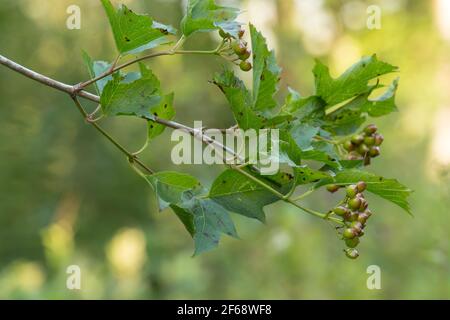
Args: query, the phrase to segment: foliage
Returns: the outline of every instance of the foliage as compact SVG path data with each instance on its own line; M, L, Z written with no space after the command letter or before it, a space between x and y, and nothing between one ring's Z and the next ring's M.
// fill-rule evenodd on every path
M397 71L397 67L381 61L374 55L363 58L338 77L334 79L325 65L318 60L313 70L315 81L315 95L303 96L291 87L283 105L278 103L279 84L282 71L277 64L274 51L270 50L264 37L253 25L249 26L252 51L251 56L243 37L243 30L237 19L240 10L216 5L215 0L192 0L188 2L187 12L180 25L181 36L177 42L171 39L178 32L172 27L155 21L148 16L135 13L123 5L116 9L109 0L101 0L110 23L119 55L115 62L94 61L85 52L84 57L91 80L81 84L78 92L93 83L100 97L100 117L133 116L148 122L148 140L144 148L165 131L164 121L171 121L175 117L174 93L165 94L156 75L144 63L139 63L139 72L123 72L124 68L132 63L118 66L117 62L123 57L175 42L171 49L136 59L135 63L162 55L189 54L207 54L219 56L233 64L239 65L241 70L253 72L252 89L248 88L235 71L228 67L213 76L213 83L225 94L239 129L279 129L280 151L278 161L288 167L274 176L264 176L252 166L240 167L231 166L216 179L210 189L203 187L195 177L175 172L142 172L134 165L138 160L137 155L125 152L132 165L146 179L157 195L161 209L171 208L194 239L196 255L218 246L222 234L238 237L230 213L235 213L265 222L265 206L280 201L285 201L310 214L337 224L340 229L347 227L347 221L333 212L322 213L303 207L299 202L305 196L323 187L351 185L363 182L367 184L367 190L411 212L407 199L411 191L396 180L386 178L367 172L364 168L379 150L381 143L369 142L375 132L364 135L370 126L365 127L359 138L354 136L369 117L381 117L396 111L395 98L398 80L389 85L384 94L376 98L370 97L374 91L383 87L380 77ZM184 42L199 32L218 32L223 38L217 49L209 51L181 51ZM299 185L310 187L306 194L294 197ZM361 158L355 158L350 149L357 147ZM247 60L252 56L252 64Z

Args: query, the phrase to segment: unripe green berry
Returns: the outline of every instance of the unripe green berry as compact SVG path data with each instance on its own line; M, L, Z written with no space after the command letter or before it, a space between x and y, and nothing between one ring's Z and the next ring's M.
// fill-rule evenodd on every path
M327 185L326 190L332 193L333 193L337 192L340 188L340 186L332 184L333 185Z
M372 124L370 125L369 125L364 129L364 133L368 135L371 135L378 131L378 129L376 125Z
M347 249L345 250L344 250L347 257L351 259L357 259L359 256L359 254L357 250L355 249Z
M354 231L354 233L358 234L363 230L363 226L360 222L356 221L352 222L350 226Z
M346 239L345 242L347 247L351 248L355 248L359 245L360 241L359 238L356 237L352 239Z
M345 141L343 145L344 149L349 152L352 151L354 151L356 147L355 146L351 141Z
M360 198L353 198L348 201L348 205L350 209L354 210L358 210L360 208L361 204L361 202L362 202Z
M377 134L374 136L375 140L375 145L377 146L381 146L384 141L384 137L380 134Z
M355 233L354 229L350 228L348 228L344 230L343 234L343 238L346 239L352 239L356 237L356 233Z
M238 55L240 59L244 61L245 60L246 60L251 56L251 52L248 50L244 50L246 51L242 54Z
M374 145L375 143L375 138L372 136L367 136L369 137L365 137L364 140L364 144L365 144L370 147Z
M358 153L363 156L367 154L370 150L368 146L367 145L363 143L364 144L361 144L358 148Z
M372 147L369 152L370 157L374 158L378 157L381 153L380 148L376 146L374 147Z
M239 56L245 54L247 50L246 46L239 42L235 42L234 44L233 42L232 48L235 54Z
M365 191L367 187L367 184L363 181L361 181L357 183L356 186L359 193L361 193Z
M242 61L240 64L240 69L245 72L247 72L251 70L252 68L252 64L250 62L246 61Z
M358 219L357 221L364 225L365 225L368 219L369 219L369 215L366 214L366 213L362 213L358 215Z
M351 198L351 199L356 197L357 193L358 193L357 186L355 185L351 185L347 187L346 190L347 197Z
M363 144L364 138L364 136L360 135L355 135L351 138L351 142L356 145L359 146L362 142Z
M348 215L346 220L350 222L352 222L357 221L358 217L358 213L354 212L350 212L350 214Z
M335 208L334 207L333 211L336 215L341 216L345 216L349 211L348 209L342 206L340 206Z

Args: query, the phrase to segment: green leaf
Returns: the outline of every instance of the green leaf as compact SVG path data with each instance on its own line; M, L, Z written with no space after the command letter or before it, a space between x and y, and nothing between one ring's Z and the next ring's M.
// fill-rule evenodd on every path
M388 88L384 94L375 99L368 99L374 89L379 86L374 86L369 92L358 96L351 101L342 106L337 110L329 114L326 118L326 124L325 128L337 135L349 135L357 131L367 119L367 115L374 117L380 117L396 111L398 110L395 104L395 96L398 85L398 79L396 79Z
M230 217L228 212L218 204L204 197L205 191L199 181L194 177L186 174L175 172L160 172L152 175L146 176L146 179L153 188L158 197L160 209L162 210L170 207L181 221L193 238L195 243L195 255L208 251L216 247L219 243L222 233L238 238L233 222Z
M159 81L153 73L142 64L140 64L141 72L141 77L136 79L134 75L128 78L117 73L113 75L113 80L109 81L102 93L100 101L104 115L111 116L124 115L142 117L152 121L158 110L172 108L173 94L167 95L162 94ZM165 104L169 107L164 108Z
M162 119L168 120L172 120L175 116L175 110L173 106L174 95L173 93L168 95L163 96L161 103L152 109L152 114ZM155 138L163 133L166 128L166 126L155 122L149 119L148 124L148 139L150 140Z
M174 34L177 32L173 27L164 25L155 21L147 15L138 15L124 5L122 5L116 10L109 0L101 0L108 17L111 26L118 51L123 55L130 54L135 54L156 47L156 46L170 42L166 36L170 34Z
M398 68L387 63L378 60L375 54L371 56L363 58L351 67L339 77L337 79L333 79L330 75L328 67L327 67L319 61L317 61L313 71L315 77L316 91L316 95L323 99L327 104L330 107L370 91L369 81L383 75L396 71Z
M316 96L312 96L304 98L297 92L291 88L289 88L289 93L286 99L285 105L281 108L281 114L290 114L294 116L299 120L303 122L311 122L313 123L322 120L325 116L325 109L326 103L320 98Z
M330 178L329 174L323 171L320 171L312 169L306 166L301 166L303 167L294 168L294 174L296 178L296 185L303 185L315 182L317 182L322 179Z
M253 104L252 108L257 111L266 112L271 110L277 106L277 102L275 101L274 96L278 91L278 87L281 71L280 67L277 65L274 52L269 50L265 39L260 32L258 32L254 26L250 25L253 55Z
M244 130L251 129L261 129L266 120L251 109L252 103L251 95L241 80L235 76L233 71L225 69L222 73L218 73L215 75L213 83L218 86L220 90L224 93L231 107L234 116L240 128Z
M196 178L189 175L176 172L160 172L145 177L151 186L152 186L158 197L160 210L166 209L171 204L179 204L183 202L185 192L195 190L200 193L201 184Z
M182 32L186 37L198 32L207 32L222 29L227 33L238 39L238 33L240 29L240 24L235 20L239 14L239 10L234 8L226 7L217 5L214 0L189 0L186 16L183 19L181 25Z
M195 246L195 250L194 255L198 255L205 252L212 250L218 246L222 234L237 238L238 236L233 222L230 217L229 213L222 207L218 204L208 199L199 199L195 198L181 206L172 205L171 207L189 231L194 240Z
M94 78L98 76L102 75L108 71L111 67L111 64L107 62L103 61L93 61L89 55L84 51L82 53L83 59L88 69L89 74L91 78ZM112 76L110 75L94 83L96 90L99 95L101 94L108 81L112 80Z
M319 132L319 128L307 124L303 124L299 123L297 125L293 126L293 127L290 131L292 137L300 148L303 150L307 150L311 148L312 146L313 139Z
M363 111L368 113L369 116L374 117L379 117L398 111L395 103L396 93L398 86L399 79L397 77L393 82L388 88L384 94L377 98L372 100L369 98L367 102L362 108Z
M392 202L402 208L410 214L412 213L408 202L408 198L412 192L411 190L394 179L387 179L368 172L355 169L350 170L345 170L336 174L335 178L325 179L323 180L316 185L316 188L332 183L346 185L354 184L360 181L366 182L368 191L377 195L387 200Z
M220 175L215 181L212 186L209 195L210 198L221 205L228 210L242 215L247 217L256 219L265 222L266 217L263 208L268 205L278 201L279 197L275 195L254 181L239 172L232 170L227 170ZM281 193L287 193L290 189L293 183L293 178L290 174L281 173L274 176L264 176L254 175Z

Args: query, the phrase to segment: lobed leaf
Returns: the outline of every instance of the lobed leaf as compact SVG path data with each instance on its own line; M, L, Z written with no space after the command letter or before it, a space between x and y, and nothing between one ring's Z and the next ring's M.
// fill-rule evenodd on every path
M234 8L217 5L214 0L189 0L186 14L182 21L181 26L182 33L187 37L197 32L207 32L221 29L238 39L238 33L240 29L240 24L235 20L239 14L239 10Z
M171 42L167 39L167 35L176 33L176 30L171 26L165 25L155 21L147 15L138 15L124 5L122 5L116 10L111 3L110 0L101 0L109 20L113 33L116 45L120 54L124 55L129 54L136 54L146 50L151 49L159 45Z

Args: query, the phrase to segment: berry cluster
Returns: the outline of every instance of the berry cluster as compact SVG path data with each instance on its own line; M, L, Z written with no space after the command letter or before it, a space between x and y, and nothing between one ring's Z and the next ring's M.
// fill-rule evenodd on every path
M249 72L252 68L252 64L248 60L251 56L251 52L248 48L248 43L243 39L244 33L245 35L245 30L239 30L239 39L235 39L230 35L224 31L220 29L219 33L222 38L231 42L231 48L233 52L237 57L236 61L240 61L240 63L237 63L242 71Z
M371 124L365 128L362 132L353 136L343 144L344 149L349 152L348 160L364 160L365 165L370 165L371 159L377 157L381 154L380 147L384 140L384 137L380 134L377 133L378 129L376 125Z
M367 187L366 182L360 181L355 185L351 185L346 188L346 197L344 201L342 201L340 205L333 209L332 213L343 218L345 225L342 232L342 236L348 248L344 250L347 256L352 259L356 259L359 255L358 251L355 249L360 242L360 237L364 236L364 229L368 220L373 213L368 208L369 203L365 198L363 194ZM326 188L331 192L335 192L341 187L332 185Z

